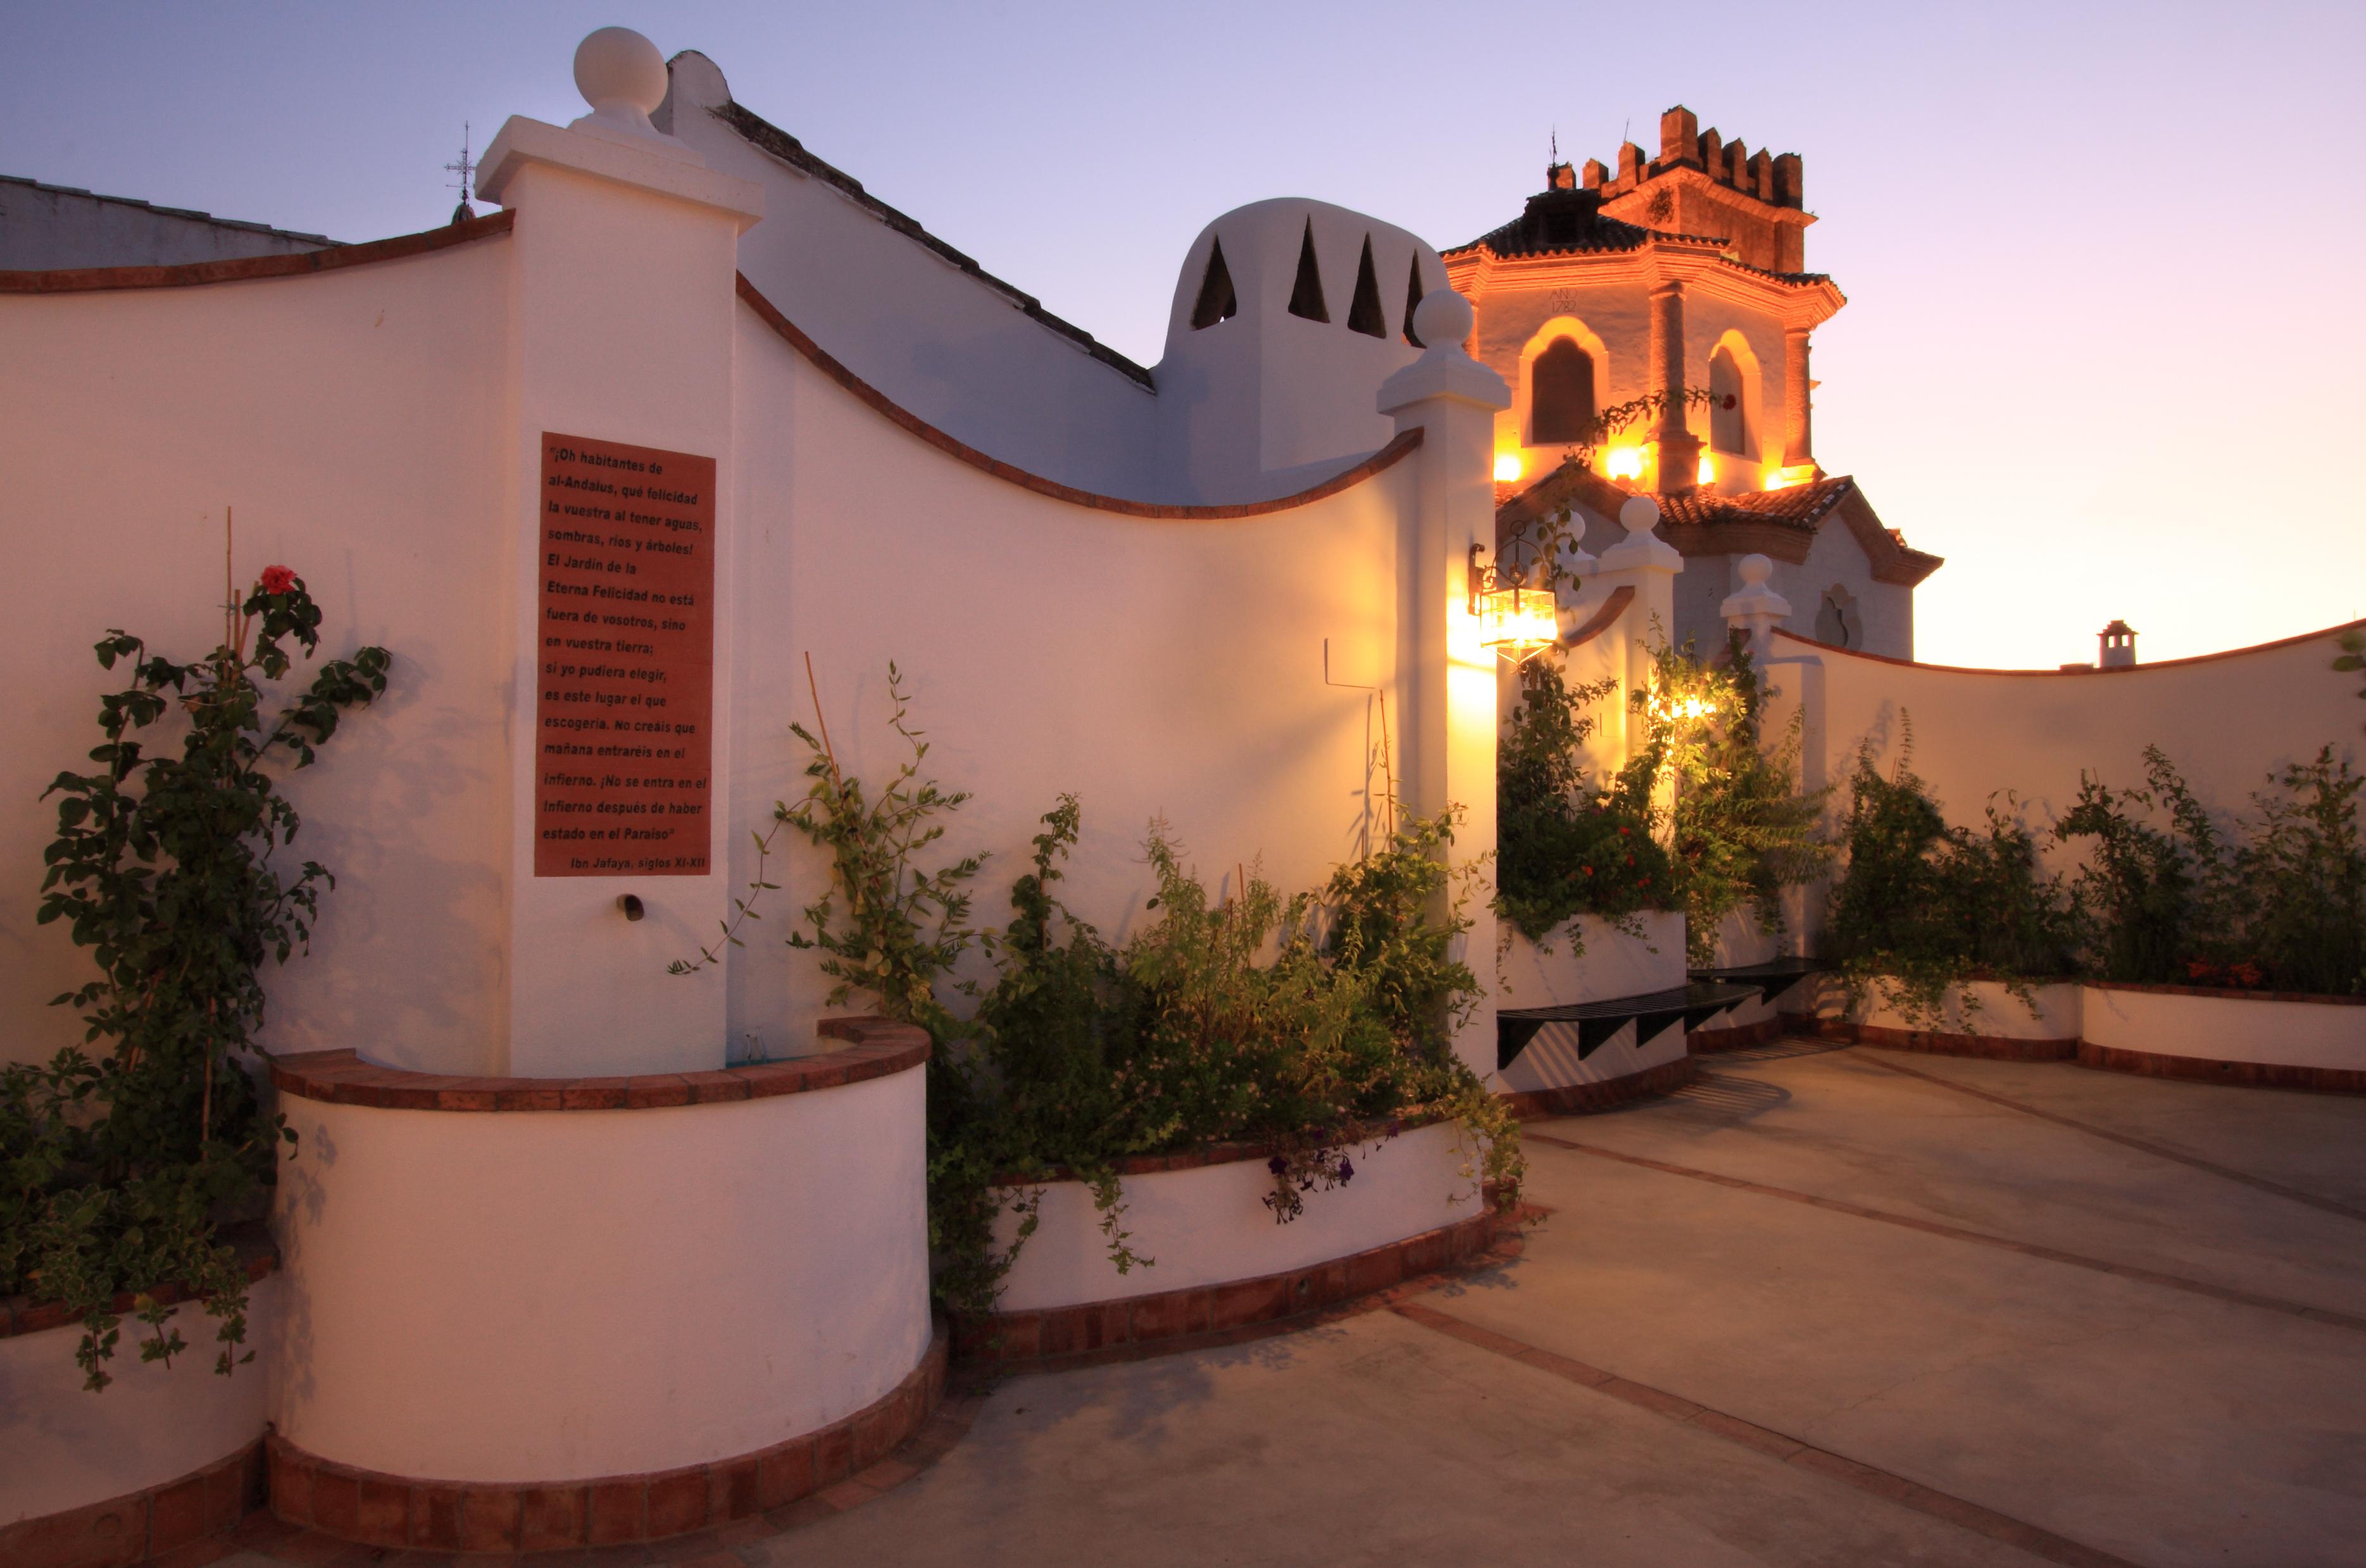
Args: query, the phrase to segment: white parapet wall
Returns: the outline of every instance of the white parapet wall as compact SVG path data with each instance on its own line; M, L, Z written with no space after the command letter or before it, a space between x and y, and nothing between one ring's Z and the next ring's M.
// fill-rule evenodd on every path
M2056 1044L2067 1056L2081 1035L2082 987L2073 980L2030 984L2027 1001L2001 981L1975 981L1949 988L1936 1018L1911 1016L1900 1009L1893 989L1876 982L1863 1008L1852 1015L1852 1022L1871 1035L1865 1043L1881 1044L1880 1035L1914 1035L1935 1042L1990 1040Z
M285 1259L287 1307L275 1351L282 1368L273 1412L280 1437L322 1461L399 1476L477 1483L578 1480L660 1471L743 1454L825 1426L882 1400L917 1365L930 1341L924 1181L924 1077L917 1066L857 1083L734 1102L638 1109L473 1112L382 1108L282 1096L299 1143L279 1180L276 1221Z
M2080 1058L2092 1065L2120 1067L2169 1076L2219 1077L2236 1081L2366 1091L2366 998L2315 998L2240 992L2220 994L2191 988L2090 983L2083 987Z
M1682 911L1646 911L1636 916L1632 933L1594 915L1582 915L1556 930L1540 944L1505 926L1496 970L1500 1008L1535 1008L1602 1001L1672 989L1685 983L1685 922Z
M194 1304L176 1308L170 1321L189 1347L170 1367L141 1361L139 1347L147 1327L127 1316L115 1357L105 1366L114 1382L100 1393L86 1392L75 1357L80 1324L0 1338L0 1528L27 1519L62 1514L173 1482L232 1456L260 1440L266 1427L271 1369L262 1355L224 1377L214 1372L216 1322ZM285 1282L275 1274L256 1282L250 1290L248 1345L267 1344L278 1330Z
M1278 1274L1362 1252L1467 1220L1480 1210L1479 1148L1452 1123L1422 1126L1376 1143L1346 1146L1355 1174L1344 1186L1303 1193L1303 1214L1284 1225L1264 1202L1276 1180L1260 1156L1124 1178L1121 1222L1134 1252L1155 1262L1120 1273L1112 1261L1090 1187L1073 1180L1042 1185L1037 1228L1021 1248L996 1305L1002 1312L1027 1312L1149 1295ZM1016 1238L1020 1216L1007 1209L997 1220L997 1246L1007 1249Z

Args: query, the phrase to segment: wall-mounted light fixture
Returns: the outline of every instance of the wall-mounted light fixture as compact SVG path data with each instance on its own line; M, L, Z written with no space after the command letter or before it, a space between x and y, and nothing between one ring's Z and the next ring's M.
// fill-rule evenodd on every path
M1560 640L1556 597L1542 558L1525 566L1483 562L1484 547L1474 542L1470 548L1468 570L1469 612L1482 622L1481 644L1516 664L1523 663Z
M1493 476L1495 482L1502 484L1515 483L1521 477L1524 465L1521 456L1515 452L1504 451L1497 454L1493 465Z

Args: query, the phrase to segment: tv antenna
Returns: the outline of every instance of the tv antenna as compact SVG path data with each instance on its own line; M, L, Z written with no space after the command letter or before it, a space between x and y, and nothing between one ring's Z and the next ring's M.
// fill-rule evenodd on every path
M465 121L463 149L457 161L443 165L445 170L456 175L450 187L458 190L460 199L450 220L456 223L468 220L476 216L468 202L477 168L470 152L470 124Z

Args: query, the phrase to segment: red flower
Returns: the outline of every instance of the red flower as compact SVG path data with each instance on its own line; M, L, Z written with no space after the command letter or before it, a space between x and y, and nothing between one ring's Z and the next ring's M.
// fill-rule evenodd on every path
M265 594L278 595L289 592L298 581L292 569L284 566L272 566L264 569L258 580L258 586Z
M1731 410L1736 405L1737 399L1735 395L1729 393L1723 396L1721 402L1721 408L1725 410Z

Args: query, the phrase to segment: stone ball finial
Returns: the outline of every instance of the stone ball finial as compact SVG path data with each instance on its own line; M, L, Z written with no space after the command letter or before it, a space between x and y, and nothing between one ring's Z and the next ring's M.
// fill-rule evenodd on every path
M1654 500L1645 496L1634 496L1627 499L1619 509L1618 521L1629 535L1638 535L1650 532L1659 522L1661 516L1660 509Z
M1459 347L1470 336L1475 322L1475 309L1465 297L1448 287L1426 293L1415 308L1413 318L1414 332L1425 345Z
M662 104L670 84L664 59L655 45L642 34L625 28L611 26L590 32L578 46L573 62L574 80L581 95L598 117L622 118L647 128L648 115Z
M1746 588L1763 588L1772 577L1773 562L1762 554L1752 554L1743 557L1737 565L1738 575Z

